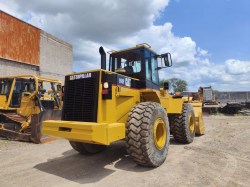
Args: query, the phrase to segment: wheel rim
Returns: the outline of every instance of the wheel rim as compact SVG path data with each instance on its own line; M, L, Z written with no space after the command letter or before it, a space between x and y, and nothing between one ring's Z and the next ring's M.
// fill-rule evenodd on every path
M159 118L155 121L154 126L154 143L158 150L164 149L162 148L165 146L167 135L166 130L166 126L164 122L161 118Z
M192 134L194 132L194 128L195 128L194 124L194 120L191 114L189 117L189 130Z

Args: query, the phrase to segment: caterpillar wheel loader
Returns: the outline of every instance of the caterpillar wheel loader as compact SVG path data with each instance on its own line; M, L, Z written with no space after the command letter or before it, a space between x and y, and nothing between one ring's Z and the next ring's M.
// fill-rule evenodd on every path
M61 95L61 90L62 86L60 81L52 79L44 78L32 75L21 75L19 76L0 77L0 136L8 138L8 139L24 141L30 141L36 143L41 143L42 136L41 131L41 122L46 119L61 119L61 110L62 106Z
M99 50L101 57L101 69L71 74L65 76L64 97L64 102L61 120L48 120L43 122L43 127L42 132L49 135L61 137L68 139L73 149L83 154L96 153L102 151L113 142L120 140L125 140L127 151L131 158L140 165L155 167L159 166L165 161L168 150L170 137L170 126L175 140L181 143L190 143L193 141L195 134L201 135L204 134L204 127L201 108L202 104L198 101L188 101L180 96L173 96L167 93L168 86L166 83L162 89L159 82L159 69L172 66L172 61L170 53L158 55L148 44L140 44L134 47L122 50L109 52L109 67L106 71L106 53L101 46Z

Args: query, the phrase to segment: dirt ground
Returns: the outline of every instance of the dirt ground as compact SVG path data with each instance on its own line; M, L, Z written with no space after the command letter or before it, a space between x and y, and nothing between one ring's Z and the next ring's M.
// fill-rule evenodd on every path
M222 186L250 186L250 116L205 116L206 135L195 138L194 143L187 145L177 144L172 137L167 159L163 165L155 169L141 167L135 164L126 154L124 143L120 142L116 143L103 152L92 156L83 156L74 151L66 140L58 140L39 145L28 143L4 140L0 140L0 158L1 162L0 171L0 186L81 186L137 186Z

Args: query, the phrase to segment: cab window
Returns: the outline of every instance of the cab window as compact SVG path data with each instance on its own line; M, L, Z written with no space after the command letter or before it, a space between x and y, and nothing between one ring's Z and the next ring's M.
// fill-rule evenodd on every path
M159 81L158 70L158 65L157 56L151 52L147 51L145 51L145 56L146 72L146 79L153 82L154 83L158 85L159 85Z
M158 65L157 58L156 57L152 57L151 60L152 74L152 82L158 84L159 84L159 83L158 68L157 70Z
M135 51L126 51L128 52L114 54L110 56L110 69L111 71L119 73L133 77L136 73L140 73L142 70L142 65L140 51L133 50Z
M9 92L10 88L10 87L12 85L8 84L8 82L4 80L0 80L0 95L5 95Z

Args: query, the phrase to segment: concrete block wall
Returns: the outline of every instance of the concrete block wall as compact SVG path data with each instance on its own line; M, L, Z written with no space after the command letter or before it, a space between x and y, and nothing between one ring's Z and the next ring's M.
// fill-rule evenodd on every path
M39 75L39 67L37 66L22 63L8 60L0 58L0 76L6 76L21 75L26 74Z
M53 36L48 33L41 31L40 38L40 76L48 77L58 79L64 82L64 78L66 74L72 73L72 62L73 58L72 51L72 45L69 44Z

